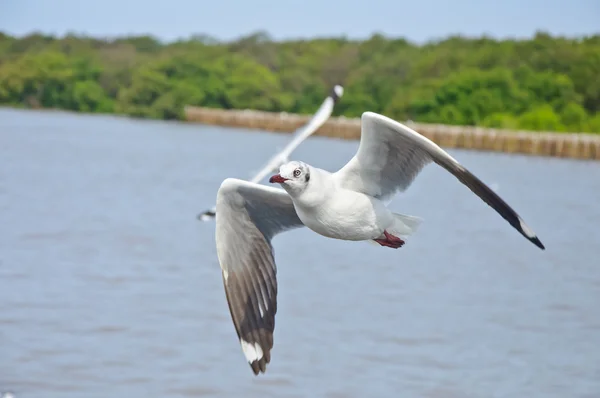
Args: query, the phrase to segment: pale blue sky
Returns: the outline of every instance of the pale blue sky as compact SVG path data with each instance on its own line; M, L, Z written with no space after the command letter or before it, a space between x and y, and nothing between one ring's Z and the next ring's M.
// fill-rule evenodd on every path
M424 0L407 2L398 0L345 0L341 1L313 0L165 0L161 1L135 0L0 0L0 31L21 35L34 31L63 35L69 31L97 36L114 36L128 34L152 34L164 40L171 40L197 33L205 33L220 39L229 40L260 29L267 30L275 39L322 36L339 36L344 34L351 38L364 38L376 31L392 37L402 36L417 42L438 38L457 33L469 36L487 34L496 37L530 37L537 29L570 36L600 33L600 0Z

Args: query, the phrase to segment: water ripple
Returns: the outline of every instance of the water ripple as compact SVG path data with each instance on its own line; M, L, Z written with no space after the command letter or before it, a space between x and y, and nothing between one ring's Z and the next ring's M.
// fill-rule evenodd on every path
M248 165L260 166L289 136L204 126L103 117L0 109L0 160L2 207L0 214L0 391L12 390L16 397L71 398L115 396L334 397L394 396L428 398L526 397L531 398L600 397L600 269L599 265L600 207L594 199L600 190L600 168L590 162L451 151L485 180L498 183L506 200L529 222L549 249L543 253L521 237L509 225L438 166L428 166L407 193L390 204L395 211L424 217L422 228L400 251L388 250L364 244L327 240L303 228L281 235L274 240L278 269L278 311L272 360L266 375L255 377L246 363L228 312L214 243L214 223L199 223L194 215L214 202L216 189L226 176L244 177ZM329 170L341 166L356 150L357 143L313 137L299 148L295 157Z

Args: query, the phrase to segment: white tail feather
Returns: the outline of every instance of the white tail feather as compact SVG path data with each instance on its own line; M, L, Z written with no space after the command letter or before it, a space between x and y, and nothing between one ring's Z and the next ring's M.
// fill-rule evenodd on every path
M402 238L406 238L411 235L415 233L423 220L419 217L394 213L394 222L392 226L388 229L388 233L396 236Z

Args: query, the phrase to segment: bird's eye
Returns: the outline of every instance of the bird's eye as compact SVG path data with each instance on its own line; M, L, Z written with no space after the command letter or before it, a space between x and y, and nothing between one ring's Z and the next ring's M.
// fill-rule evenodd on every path
M301 170L299 169L295 169L293 174L295 178L296 177L299 177L301 173Z

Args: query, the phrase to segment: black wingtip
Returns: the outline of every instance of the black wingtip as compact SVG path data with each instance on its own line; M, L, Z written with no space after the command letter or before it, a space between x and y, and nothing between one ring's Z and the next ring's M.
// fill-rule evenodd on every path
M516 216L516 222L510 222L521 234L538 247L542 250L545 250L545 247L534 232L530 229L527 225L520 217Z
M205 219L206 218L214 218L216 215L216 213L210 210L209 210L202 213L198 214L196 218L201 221Z
M529 239L529 240L542 250L545 250L545 246L543 244L539 239L537 236L536 237L530 238Z
M249 364L255 376L257 376L261 373L266 373L266 366L268 362L264 359L266 358L261 358L259 361L255 360L250 363Z
M340 84L336 84L331 90L329 96L333 99L334 103L337 103L343 94L343 86Z

